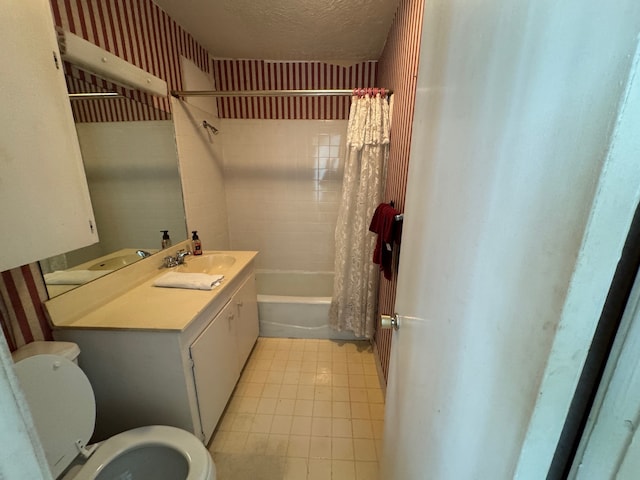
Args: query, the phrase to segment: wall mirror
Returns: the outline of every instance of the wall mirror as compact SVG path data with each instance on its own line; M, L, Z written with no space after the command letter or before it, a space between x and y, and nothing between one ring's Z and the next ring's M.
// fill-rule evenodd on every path
M179 170L174 125L167 111L151 112L148 104L143 106L131 98L71 100L77 132L100 241L96 244L40 261L48 293L51 298L113 271L141 260L158 252L161 246L162 230L168 230L174 244L188 238ZM73 76L67 75L69 90L77 93L88 86L94 92L96 86L82 80L91 74L76 71ZM78 69L66 64L67 69ZM101 121L106 119L119 121Z

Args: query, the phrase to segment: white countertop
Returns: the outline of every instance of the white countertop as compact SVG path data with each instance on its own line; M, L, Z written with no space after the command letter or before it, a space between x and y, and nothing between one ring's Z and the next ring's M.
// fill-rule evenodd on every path
M182 331L207 307L222 296L230 296L229 285L253 260L259 252L251 251L227 251L223 252L214 252L235 256L235 263L223 271L215 271L216 275L222 273L225 277L220 286L209 291L173 288L153 287L153 280L171 269L154 269L150 275L146 275L143 281L121 294L88 311L77 315L73 314L73 303L81 302L81 296L76 295L68 300L69 305L48 309L51 321L56 328L140 329L145 330L173 330ZM75 290L48 302L65 302L64 296L76 292ZM108 276L113 281L117 271Z

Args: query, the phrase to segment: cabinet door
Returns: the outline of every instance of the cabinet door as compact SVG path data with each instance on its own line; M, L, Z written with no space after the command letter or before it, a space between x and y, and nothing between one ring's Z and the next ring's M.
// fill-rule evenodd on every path
M242 369L259 334L259 328L256 285L255 278L253 272L234 296L232 300L236 307L239 318L237 326L238 356L240 369Z
M214 319L195 340L190 347L190 354L193 361L193 370L198 406L205 442L208 442L231 394L239 377L239 369L237 361L236 342L236 325L237 317L235 304L231 301Z
M0 271L98 242L88 189L69 101L48 0L3 0L0 4L0 63L3 67L0 86L0 103L2 110L0 117L0 228Z

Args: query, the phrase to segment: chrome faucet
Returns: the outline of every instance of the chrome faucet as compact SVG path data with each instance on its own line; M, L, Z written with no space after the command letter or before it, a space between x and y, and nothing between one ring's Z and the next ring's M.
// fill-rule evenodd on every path
M147 251L143 250L138 250L134 253L140 257L142 258L146 258L152 255L151 254L151 253Z
M185 257L192 254L190 251L182 249L182 250L177 251L175 256L168 256L164 257L163 262L163 266L166 268L171 268L185 263Z
M179 250L176 254L176 257L178 264L184 264L185 262L185 257L191 255L191 252L188 250L181 249L183 250Z

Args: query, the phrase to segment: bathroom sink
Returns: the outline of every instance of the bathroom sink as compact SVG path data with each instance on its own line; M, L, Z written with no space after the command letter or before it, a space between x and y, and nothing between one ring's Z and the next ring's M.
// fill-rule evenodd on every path
M190 256L186 258L186 263L176 267L176 271L191 273L210 273L210 274L223 272L234 264L236 260L234 256L221 253L206 253L200 256Z
M97 262L92 265L88 267L88 270L112 270L120 268L131 264L141 259L141 257L134 253L135 254L127 254L114 257L110 258Z

